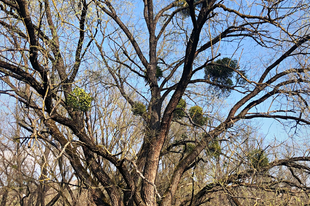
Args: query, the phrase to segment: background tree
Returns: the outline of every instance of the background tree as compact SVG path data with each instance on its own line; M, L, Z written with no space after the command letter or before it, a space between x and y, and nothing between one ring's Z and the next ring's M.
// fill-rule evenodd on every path
M17 99L24 117L21 121L28 145L40 148L46 158L53 151L54 166L46 167L56 183L55 172L59 170L62 182L58 191L68 190L74 204L74 195L66 185L72 176L66 176L64 164L70 164L76 177L89 192L95 205L200 205L212 200L217 192L223 193L222 201L241 206L245 198L251 205L254 196L265 190L275 194L283 190L290 194L295 187L306 194L309 190L304 174L309 171L308 162L310 158L307 153L293 153L289 155L271 158L268 150L264 150L269 162L258 167L250 167L249 154L257 149L267 148L257 144L252 150L244 147L251 136L244 132L251 120L274 119L290 127L305 129L310 122L308 116L309 84L308 77L309 71L308 58L309 38L308 4L300 0L239 2L207 0L161 1L144 0L144 2L96 0L63 1L59 0L0 0L0 29L1 40L0 69L2 85L1 94ZM292 174L286 180L281 179L280 167ZM217 88L231 92L231 96L223 95L214 95ZM40 175L46 175L45 162L41 160L37 163L42 166ZM253 196L245 197L254 189ZM236 99L225 103L226 98ZM270 151L278 145L269 146Z

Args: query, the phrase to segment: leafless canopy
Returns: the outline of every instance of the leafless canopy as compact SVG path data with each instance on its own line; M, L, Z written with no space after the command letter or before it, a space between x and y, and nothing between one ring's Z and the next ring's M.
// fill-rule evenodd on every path
M217 192L222 192L232 204L239 205L246 204L244 199L248 196L248 201L263 201L264 197L253 193L259 191L265 194L292 194L298 192L309 193L309 179L304 175L310 172L309 164L310 156L300 149L284 155L283 145L276 143L267 145L259 144L259 134L250 132L250 120L263 121L270 119L280 122L292 134L301 128L304 132L310 123L309 112L309 56L310 24L308 2L301 0L238 1L216 0L113 1L108 0L0 0L0 62L1 100L16 103L15 121L23 133L11 139L19 141L18 145L40 148L46 158L40 162L40 180L43 186L42 174L50 176L49 181L57 181L56 174L68 174L61 169L66 161L74 171L68 181L76 178L82 183L78 186L88 189L95 205L201 205L212 200ZM223 66L232 74L225 77L234 78L224 84L217 78L209 78L205 68L222 68L224 60L231 62ZM49 205L55 204L67 195L59 191ZM203 121L197 122L195 114L201 108ZM262 163L253 163L252 155L262 157ZM73 191L62 182L62 187L74 197ZM76 205L77 201L66 200L66 204ZM184 112L176 118L176 111ZM186 101L182 107L179 102Z

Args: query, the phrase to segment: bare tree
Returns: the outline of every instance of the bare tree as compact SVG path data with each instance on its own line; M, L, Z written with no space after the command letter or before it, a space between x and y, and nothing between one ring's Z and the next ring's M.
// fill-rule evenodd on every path
M240 199L231 188L232 183L239 187L270 189L275 192L284 184L267 172L282 165L290 170L294 181L285 181L286 185L308 192L309 188L294 171L308 172L309 168L306 163L310 160L307 154L266 161L265 147L245 152L239 147L238 153L241 158L226 175L220 175L197 190L194 183L190 189L183 190L180 185L193 177L199 166L212 160L218 169L232 152L224 149L240 143L230 136L247 122L253 119L274 119L292 127L306 126L310 123L308 116L309 33L308 4L300 0L288 0L240 2L206 0L196 1L192 0L160 1L145 0L141 2L97 0L62 1L54 0L0 0L1 45L0 69L2 85L1 93L17 99L26 118L20 122L30 134L26 139L31 144L37 140L47 147L54 147L57 152L56 160L65 155L77 176L89 191L96 205L172 205L181 191L185 193L180 205L201 205L208 199L210 194L220 190L225 192L231 204L240 205ZM256 175L268 177L267 182L260 184L249 179ZM235 103L225 104L220 102L229 96L238 98ZM179 125L183 132L174 133L173 129ZM169 166L165 167L168 158L173 160ZM117 120L105 122L108 118Z

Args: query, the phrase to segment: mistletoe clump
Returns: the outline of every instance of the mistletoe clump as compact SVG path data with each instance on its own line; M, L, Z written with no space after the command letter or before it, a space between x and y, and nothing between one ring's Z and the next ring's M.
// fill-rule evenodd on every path
M221 149L221 145L220 147L219 141L215 140L213 141L209 144L207 151L207 155L208 153L211 157L218 158L220 155L222 150Z
M251 165L253 167L256 169L258 169L267 166L269 164L269 160L264 150L260 149L255 149L249 153L248 158Z
M184 147L184 151L185 153L189 153L193 151L195 149L196 145L192 143L187 143L189 144L185 144Z
M229 58L225 57L227 58L220 59L210 64L205 67L205 79L207 79L217 84L217 86L213 86L218 90L220 90L224 93L229 93L231 89L234 85L241 85L245 84L245 80L237 73L234 71L239 71L245 78L245 71L241 70L240 69L237 60L233 60Z
M203 109L199 106L194 106L189 109L189 114L191 118L194 123L201 126L205 125L208 119L208 118L203 115Z
M68 97L67 99L67 103L73 110L77 111L81 111L85 112L89 110L91 107L91 102L93 101L93 97L83 89L78 87L76 87Z
M184 9L180 11L180 14L184 17L189 17L190 15L189 5L187 1L185 0L177 0L175 3L177 7L181 8L185 8ZM200 8L202 4L202 3L197 4L198 1L199 3L199 0L194 0L194 10L197 6L197 8Z
M142 116L146 111L146 107L143 103L139 102L135 102L131 110L132 110L133 114L136 116Z
M156 75L155 73L157 80L159 80L163 77L163 73L162 69L158 66L156 68ZM145 79L145 81L148 82L148 76L146 72L144 73Z
M173 118L174 120L178 120L184 117L186 113L185 113L184 109L185 111L186 105L186 101L183 99L181 99L176 107L175 111L173 113Z

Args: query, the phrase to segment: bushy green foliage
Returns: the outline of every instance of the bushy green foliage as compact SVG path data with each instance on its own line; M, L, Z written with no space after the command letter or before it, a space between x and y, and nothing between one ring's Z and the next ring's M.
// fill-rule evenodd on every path
M156 68L156 77L159 81L160 79L161 78L163 77L163 71L162 70L158 65Z
M156 74L155 74L157 79L159 80L163 77L163 73L162 69L158 66L156 68ZM145 80L147 83L148 78L147 74L145 72L144 76L145 74Z
M132 111L134 115L139 116L143 115L146 111L146 107L143 103L139 102L135 102L132 108Z
M231 68L237 69L238 68L236 60L232 60L228 58L224 58L216 61L214 63L219 65L215 65L206 66L205 68L205 72L206 78L210 79L210 80L224 85L231 86L233 85L233 82L231 78L233 77L233 71ZM218 66L220 65L224 65L222 66Z
M227 58L220 59L214 62L214 64L209 65L205 67L205 79L208 79L213 82L223 86L215 86L216 89L220 89L223 92L228 92L230 91L229 87L231 87L234 85L241 84L245 84L244 80L233 70L240 70L238 71L244 75L245 75L245 72L239 69L238 63L237 60L233 60L229 58L225 57Z
M186 101L183 99L181 99L178 104L174 112L173 113L173 118L176 120L183 118L185 115L184 109L186 108Z
M206 123L208 119L208 118L203 115L203 109L199 106L194 106L190 108L189 111L190 116L194 123L195 123L201 126L206 124Z
M189 6L187 2L185 1L187 0L176 0L176 6L180 8L184 8ZM184 17L188 17L190 15L190 11L188 7L187 9L181 11L180 14ZM194 4L198 2L200 0L194 0ZM196 5L196 7L201 7L201 4L197 4L199 5Z
M93 99L94 98L89 95L91 94L86 93L84 89L77 87L76 87L68 97L67 102L68 106L69 106L74 109L72 110L79 111L84 111L84 112L88 111L91 107L91 103Z
M185 153L189 153L189 152L193 151L194 147L195 149L195 144L191 143L189 143L185 145L184 146Z
M269 164L269 160L265 152L261 149L255 149L249 153L248 157L250 165L256 169L258 169L262 167L267 166Z
M213 141L209 144L209 145L207 149L207 154L215 158L218 158L220 156L221 152L221 147L219 143L219 141L215 140Z

